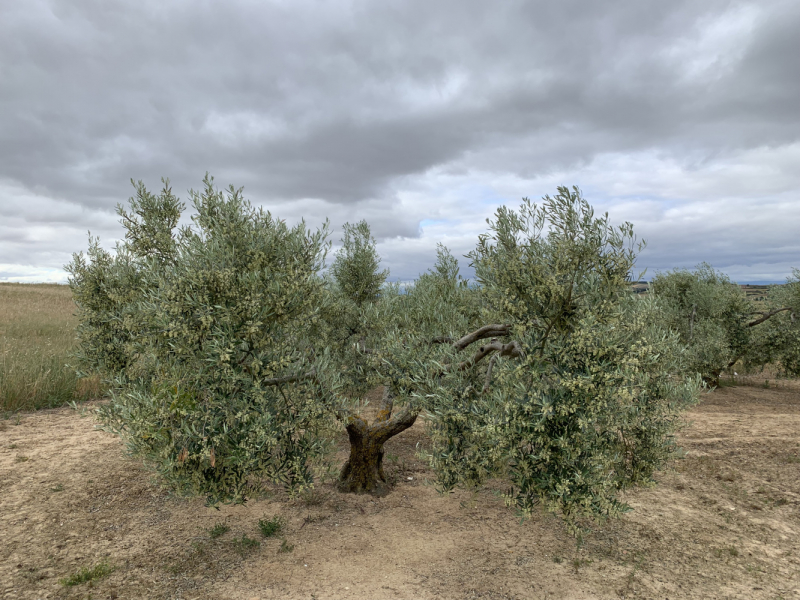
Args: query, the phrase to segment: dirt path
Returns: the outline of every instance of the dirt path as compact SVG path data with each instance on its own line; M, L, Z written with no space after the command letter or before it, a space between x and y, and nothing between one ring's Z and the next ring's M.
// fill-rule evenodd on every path
M742 386L717 389L688 415L693 424L679 438L688 456L660 475L657 488L637 491L626 497L635 511L590 533L580 551L555 517L543 514L521 524L492 490L439 496L424 480L430 474L414 456L414 445L425 438L421 423L387 445L387 473L397 482L392 494L382 499L337 494L329 483L310 496L290 501L281 491L239 507L205 508L201 500L171 499L157 487L138 463L125 458L118 438L94 429L94 419L70 409L43 411L0 422L0 598L26 598L339 599L428 599L685 598L800 599L800 390ZM104 561L116 568L108 577L66 588L58 580ZM257 521L281 515L286 521L282 539L261 537ZM214 539L209 531L220 522L230 529ZM260 541L260 547L246 547L241 537Z

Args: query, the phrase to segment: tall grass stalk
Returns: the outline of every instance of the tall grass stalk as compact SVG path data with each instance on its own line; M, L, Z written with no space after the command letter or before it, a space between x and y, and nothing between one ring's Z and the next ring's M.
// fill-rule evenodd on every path
M69 356L76 344L75 329L78 321L74 315L76 310L70 288L65 285L0 283L0 405L4 414L60 406L72 401L82 401L98 397L101 393L99 381L95 378L81 379L65 364L71 361Z

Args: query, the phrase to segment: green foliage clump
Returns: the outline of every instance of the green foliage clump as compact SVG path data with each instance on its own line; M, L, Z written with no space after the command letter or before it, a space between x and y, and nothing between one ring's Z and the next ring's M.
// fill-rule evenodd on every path
M113 379L112 401L99 410L105 427L124 436L130 451L147 459L180 494L205 494L209 502L241 501L264 479L284 483L291 489L301 489L312 483L308 463L323 452L325 445L317 434L327 417L320 404L320 391L316 380L299 378L314 360L314 349L305 344L306 330L315 325L324 290L317 276L322 234L306 235L303 223L291 231L268 213L254 209L231 187L227 197L213 188L213 180L206 178L204 194L192 193L195 229L183 228L169 244L161 228L147 223L164 217L176 204L166 184L161 196L139 204L141 217L127 215L120 209L128 235L113 257L92 243L88 261L77 254L69 268L82 323L79 333L84 364ZM160 232L151 245L138 237L149 231ZM273 385L275 379L286 378L284 386Z
M651 282L651 292L660 299L665 307L665 317L670 328L679 333L682 341L688 348L687 367L691 372L701 373L707 381L717 381L722 368L745 352L751 340L751 331L747 328L752 308L743 291L724 274L713 269L710 265L703 263L693 272L683 269L676 269L665 274L656 275Z
M769 315L768 319L754 328L756 333L748 350L743 357L747 368L753 368L772 363L777 365L781 375L796 377L800 376L800 269L793 269L793 274L788 277L785 284L778 286L771 286L767 299L760 311L755 311L754 320L759 320Z
M343 248L337 253L332 267L321 279L325 292L318 310L319 319L309 333L310 339L308 343L327 350L332 364L339 365L338 396L344 398L359 399L381 382L380 377L367 368L368 360L360 350L377 343L387 325L386 321L376 318L373 310L377 302L386 301L384 283L389 271L378 272L378 259L368 225L364 220L355 226L345 223L344 228ZM339 412L340 418L347 415ZM393 286L388 286L390 293Z
M345 235L343 239L344 247L337 255L331 270L342 294L360 306L367 302L374 302L380 295L380 290L386 278L390 274L388 270L377 273L379 260L374 248L374 239L370 235L370 229L367 222L363 220L354 226L344 224Z
M687 347L686 366L688 373L699 373L708 384L718 385L721 373L741 359L749 367L759 367L776 361L787 374L800 374L800 322L794 317L800 310L800 281L797 270L784 286L772 286L765 302L758 306L746 297L745 292L724 274L703 263L693 271L678 269L655 276L651 283L651 290L664 307L665 324L679 334L682 343Z
M231 541L234 548L240 556L245 557L253 551L260 547L261 543L257 540L250 538L243 534L241 538L235 538Z

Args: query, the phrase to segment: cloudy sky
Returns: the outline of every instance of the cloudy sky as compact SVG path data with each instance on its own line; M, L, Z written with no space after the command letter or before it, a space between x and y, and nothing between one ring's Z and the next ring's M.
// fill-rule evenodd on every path
M538 200L561 185L577 185L599 214L607 211L614 222L630 221L648 245L636 266L653 273L706 261L741 283L782 282L800 262L800 4L796 0L720 1L414 1L208 1L0 0L0 281L67 281L62 266L87 245L87 230L109 248L124 234L113 208L133 195L132 178L157 191L164 176L184 201L208 171L220 187L243 186L245 197L293 225L303 218L314 230L330 218L334 253L341 245L342 224L367 219L390 280L410 281L433 266L440 241L460 260L462 276L473 277L466 257L500 204L518 209L522 197Z

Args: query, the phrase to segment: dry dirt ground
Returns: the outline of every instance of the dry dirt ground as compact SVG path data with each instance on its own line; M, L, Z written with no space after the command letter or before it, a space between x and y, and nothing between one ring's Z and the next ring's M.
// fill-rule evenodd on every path
M619 520L594 528L580 549L553 515L540 514L522 524L492 490L441 496L425 481L430 474L414 454L415 443L425 440L422 423L387 444L387 473L397 484L386 498L338 494L329 482L302 499L289 499L280 491L244 506L208 509L201 500L173 499L159 489L139 463L124 457L120 440L94 428L94 417L69 408L18 415L0 423L0 598L339 599L408 599L704 598L800 598L800 382L773 382L766 389L762 383L723 387L709 394L687 416L691 423L679 438L688 455L658 475L658 487L631 492L626 499L635 509ZM114 570L107 576L68 588L58 580L106 561ZM262 538L257 521L281 515L287 522L280 537ZM217 523L230 528L216 538L209 533ZM261 542L259 547L247 547L243 537Z

